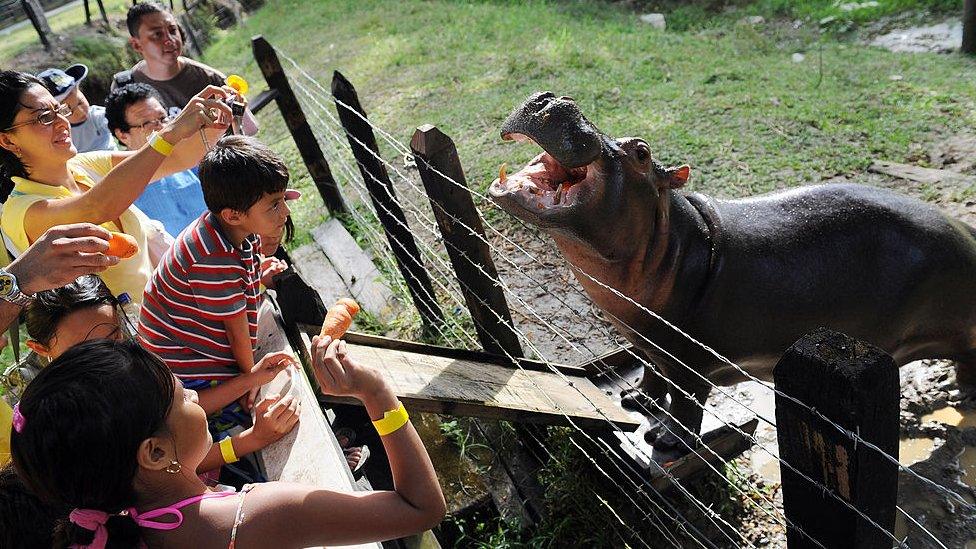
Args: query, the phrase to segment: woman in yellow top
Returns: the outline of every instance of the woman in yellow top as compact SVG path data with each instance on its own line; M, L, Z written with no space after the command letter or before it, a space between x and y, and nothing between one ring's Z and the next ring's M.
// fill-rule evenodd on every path
M149 219L133 205L149 182L197 165L206 151L203 133L210 142L216 141L229 125L231 111L224 101L231 92L211 85L194 97L180 114L152 136L146 145L136 151L102 151L78 154L70 138L69 107L57 103L40 81L30 74L4 70L0 74L0 198L9 194L0 216L0 227L7 244L17 255L52 226L80 222L99 224L112 231L125 232L136 239L140 252L103 272L101 276L114 294L128 293L133 302L141 303L144 287L155 266L147 250L147 234L151 229Z

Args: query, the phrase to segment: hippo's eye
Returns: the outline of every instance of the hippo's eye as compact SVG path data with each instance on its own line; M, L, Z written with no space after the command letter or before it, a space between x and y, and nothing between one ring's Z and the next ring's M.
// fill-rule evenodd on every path
M650 152L648 147L643 144L639 144L636 149L636 155L638 160L642 162L647 161L650 157Z

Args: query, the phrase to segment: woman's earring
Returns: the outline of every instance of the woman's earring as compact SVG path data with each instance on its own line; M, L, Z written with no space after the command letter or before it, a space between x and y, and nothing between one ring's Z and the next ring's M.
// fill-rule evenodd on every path
M179 462L175 460L171 460L171 462L164 470L168 473L173 474L177 474L181 472L183 466Z

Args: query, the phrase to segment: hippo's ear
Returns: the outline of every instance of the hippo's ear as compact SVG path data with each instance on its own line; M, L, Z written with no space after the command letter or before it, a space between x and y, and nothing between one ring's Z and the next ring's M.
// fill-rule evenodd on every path
M667 168L665 171L667 178L668 187L672 189L678 189L684 186L690 175L690 167L687 165L682 165L680 166Z

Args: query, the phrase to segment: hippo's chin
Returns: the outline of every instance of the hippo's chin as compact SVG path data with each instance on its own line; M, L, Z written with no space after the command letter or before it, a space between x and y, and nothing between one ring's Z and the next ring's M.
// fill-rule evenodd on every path
M562 217L569 214L585 201L597 179L596 175L599 170L598 161L576 168L566 169L548 153L543 152L527 164L522 170L507 176L503 175L495 180L488 190L495 202L508 212L527 221L543 224L545 219Z

